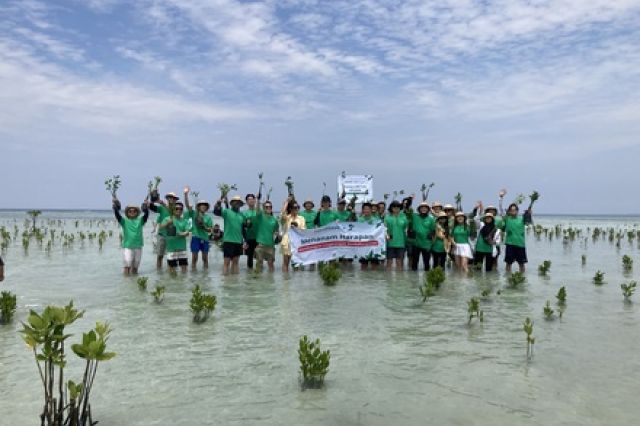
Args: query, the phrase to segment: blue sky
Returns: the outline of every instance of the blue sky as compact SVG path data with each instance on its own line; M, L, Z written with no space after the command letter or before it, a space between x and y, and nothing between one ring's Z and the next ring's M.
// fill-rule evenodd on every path
M102 208L110 203L102 181L112 173L123 176L122 198L126 203L143 197L147 180L158 174L164 178L163 190L179 191L185 183L210 198L217 196L217 182L237 183L242 193L255 191L258 170L264 172L278 202L285 194L284 179L292 175L299 198L321 195L323 181L333 185L339 172L374 174L376 197L398 188L417 192L422 182L436 182L432 197L449 202L459 190L468 206L478 198L492 203L499 188L506 187L510 197L536 189L542 194L537 211L563 213L639 213L636 171L640 148L640 0L479 1L303 0L253 1L213 0L84 0L70 1L2 0L0 6L0 164L4 193L0 207Z

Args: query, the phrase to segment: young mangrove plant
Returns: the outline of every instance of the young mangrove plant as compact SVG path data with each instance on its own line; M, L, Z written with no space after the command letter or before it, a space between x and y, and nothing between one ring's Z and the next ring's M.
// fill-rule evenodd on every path
M566 304L566 295L567 295L565 287L563 285L558 291L556 296L557 302L557 304L562 306Z
M221 195L221 199L226 199L229 192L233 190L237 190L237 185L233 184L234 185L230 185L225 183L219 183L218 186L219 191L220 189Z
M164 298L165 290L165 286L156 286L156 287L151 293L152 297L153 296L156 303L162 303Z
M581 257L581 262L582 266L585 266L587 261L587 256L583 254Z
M436 289L437 291L445 280L445 274L443 269L438 266L438 267L431 269L425 274L424 279L424 283L422 287L420 287L420 291L423 298L423 304L431 296L435 295Z
M144 291L147 289L148 277L138 277L136 283L137 281L137 283L139 290Z
M547 300L545 305L543 309L543 312L547 320L551 320L555 318L554 317L555 312L551 307L550 302L551 301Z
M593 283L596 285L600 285L604 284L604 277L605 273L599 270L595 273L593 280Z
M111 193L112 197L117 200L117 191L121 185L121 180L119 175L115 175L112 177L108 178L105 180L105 184L107 191Z
M624 255L622 259L623 269L625 272L629 272L632 270L633 266L633 260L630 256L626 255Z
M32 223L32 231L34 231L35 233L36 227L36 220L39 215L41 215L42 212L39 210L30 210L26 212L28 216L31 217Z
M17 301L16 295L8 291L2 291L0 298L0 324L8 324L12 321L17 305L16 301Z
M202 292L200 286L196 285L192 291L192 297L190 301L190 307L193 314L193 321L197 323L201 323L206 321L214 310L217 303L216 296Z
M97 424L92 420L90 398L99 362L110 360L115 356L115 352L107 352L107 343L111 330L108 324L97 322L95 328L82 336L82 341L71 346L72 351L80 358L85 360L84 374L80 382L69 381L65 383L65 368L68 364L65 342L71 335L65 333L65 327L73 323L85 313L73 308L73 301L63 307L47 306L41 315L32 310L21 331L24 341L33 352L44 390L44 406L40 418L40 425L53 426L73 425L82 426L91 426Z
M522 284L526 281L526 278L524 274L518 271L517 271L508 276L507 280L511 288L516 288Z
M636 289L636 285L637 285L636 281L630 281L629 283L625 283L621 284L621 288L625 301L629 301L631 296L632 296Z
M325 262L319 266L318 270L321 277L325 285L332 286L336 284L340 280L342 273L337 263L335 262Z
M533 322L528 316L523 324L523 330L526 334L527 346L527 359L530 360L533 356L533 346L535 342L535 338L532 336L533 330Z
M538 267L539 274L545 276L547 275L549 270L550 270L551 265L551 261L547 260L544 260L542 264Z
M471 324L471 322L474 316L479 319L480 322L483 322L484 317L483 312L480 308L480 304L478 299L476 298L471 298L467 303L468 307L467 311L469 316L468 323L469 324Z
M294 183L291 177L292 176L288 176L284 183L287 188L288 196L292 198L293 199L295 199L294 192Z
M301 384L303 390L309 388L315 389L323 387L324 379L328 371L330 362L330 350L321 351L320 344L320 340L310 341L306 335L300 337L298 353L300 362Z

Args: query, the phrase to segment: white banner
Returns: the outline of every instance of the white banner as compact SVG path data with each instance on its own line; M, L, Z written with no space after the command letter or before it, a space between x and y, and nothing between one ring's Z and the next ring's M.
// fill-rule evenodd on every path
M384 259L386 255L386 229L383 222L371 225L366 223L333 223L322 227L309 230L302 230L294 228L289 229L289 237L292 255L292 263L298 265L305 265L342 258L359 258Z
M371 202L373 198L373 175L352 175L340 174L337 179L337 184L338 194L346 193L345 197L348 201L354 196L356 196L356 203Z

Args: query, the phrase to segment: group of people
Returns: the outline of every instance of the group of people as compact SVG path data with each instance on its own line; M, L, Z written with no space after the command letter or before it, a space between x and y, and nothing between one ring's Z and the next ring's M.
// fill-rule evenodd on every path
M143 228L151 211L156 213L157 235L156 250L158 270L162 268L165 256L169 271L187 271L189 260L186 241L190 235L191 266L195 270L200 259L204 269L208 268L210 241L220 241L223 254L223 274L235 274L239 272L239 260L244 254L247 258L247 268L261 272L265 262L270 272L275 270L276 246L281 246L283 272L289 272L292 256L289 234L290 228L311 229L335 222L359 222L371 224L384 223L386 230L385 261L374 258L358 258L362 269L378 269L384 261L386 270L403 270L406 258L410 269L417 271L421 260L425 271L435 267L445 267L448 257L459 270L466 272L472 264L484 268L487 273L495 269L504 242L506 268L509 273L513 263L518 263L520 271L524 272L527 259L525 244L525 228L532 220L531 206L520 216L518 204L512 202L504 212L503 201L506 191L500 191L498 207L478 202L471 213L464 213L459 205L443 204L437 201L430 204L425 199L413 210L414 196L409 196L400 201L394 200L387 206L385 201L363 203L358 215L354 200L339 198L335 210L330 196L324 195L317 210L312 199L305 200L301 209L297 200L291 195L284 201L279 216L274 216L271 200L261 201L261 195L248 194L243 198L237 195L229 199L225 196L216 201L213 207L213 214L223 219L223 229L213 223L210 203L205 200L198 200L193 207L189 202L190 190L187 186L183 194L184 204L174 192L167 193L162 201L156 192L140 206L130 205L126 207L124 217L120 213L120 202L114 198L113 203L114 214L122 229L122 243L125 274L136 274L140 263L143 244ZM339 261L347 263L355 259L344 258Z

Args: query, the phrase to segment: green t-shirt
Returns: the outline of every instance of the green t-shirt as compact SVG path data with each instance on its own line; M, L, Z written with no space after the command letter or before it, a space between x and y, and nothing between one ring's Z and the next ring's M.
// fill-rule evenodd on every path
M317 212L313 210L307 211L308 210L303 210L299 212L299 215L303 217L305 220L306 225L306 229L314 229L315 227L314 221L316 216Z
M196 237L206 241L208 241L209 237L207 230L200 227L197 222L197 218L198 214L197 210L189 210L188 214L192 221L192 228L191 226L192 237ZM205 227L209 229L213 227L213 222L211 217L205 213L201 215L202 221Z
M319 218L320 226L324 226L337 220L338 220L338 217L335 211L331 210L322 210L319 214Z
M176 236L166 236L166 251L171 252L186 251L186 236L181 236L177 235L178 234L189 231L190 227L188 220L184 218L178 219L173 217L173 225L175 226L176 230ZM167 223L170 219L168 216L163 223Z
M144 224L142 215L134 219L123 217L120 223L123 235L122 244L122 248L134 249L143 248L143 228Z
M242 229L245 218L242 212L237 212L232 209L224 208L222 211L222 216L224 220L224 231L223 242L242 244L243 242L243 238Z
M255 226L254 220L257 214L257 210L256 209L250 210L252 209L249 209L242 212L242 213L246 221L247 219L251 222L251 226L247 228L246 233L247 240L256 240L257 230Z
M164 223L167 218L171 216L171 212L167 206L158 203L157 208L157 212L158 214L156 219L156 223L160 224ZM166 228L158 230L158 235L167 237L167 232ZM184 211L182 217L183 219L188 218L188 212Z
M336 218L337 216L338 221L343 222L348 222L351 216L351 212L347 210L343 210L343 211L336 210L335 212Z
M273 215L269 215L259 212L256 216L254 220L254 225L252 225L256 227L256 239L257 243L266 246L274 246L274 233L278 231L279 227L278 221Z
M456 244L468 244L470 235L469 227L466 227L462 225L455 225L452 232L453 240Z
M358 222L361 223L366 223L371 225L376 224L380 222L380 218L373 215L368 216L370 217L365 217L364 215L360 215L362 216L358 217Z
M506 236L505 240L505 244L520 247L525 247L525 227L524 220L522 216L513 217L509 216L505 216L503 220L504 220L504 227Z
M475 248L476 252L483 253L492 253L493 251L493 246L487 243L480 233L480 231L478 231L476 240L476 244Z
M422 249L431 250L433 243L432 235L435 231L435 219L430 215L423 217L417 214L414 214L413 219L413 228L416 234L415 243L416 247Z
M390 215L385 216L385 224L387 228L387 231L391 238L391 239L387 241L387 246L394 248L405 248L406 242L406 238L407 220L405 215L398 214L398 216Z

